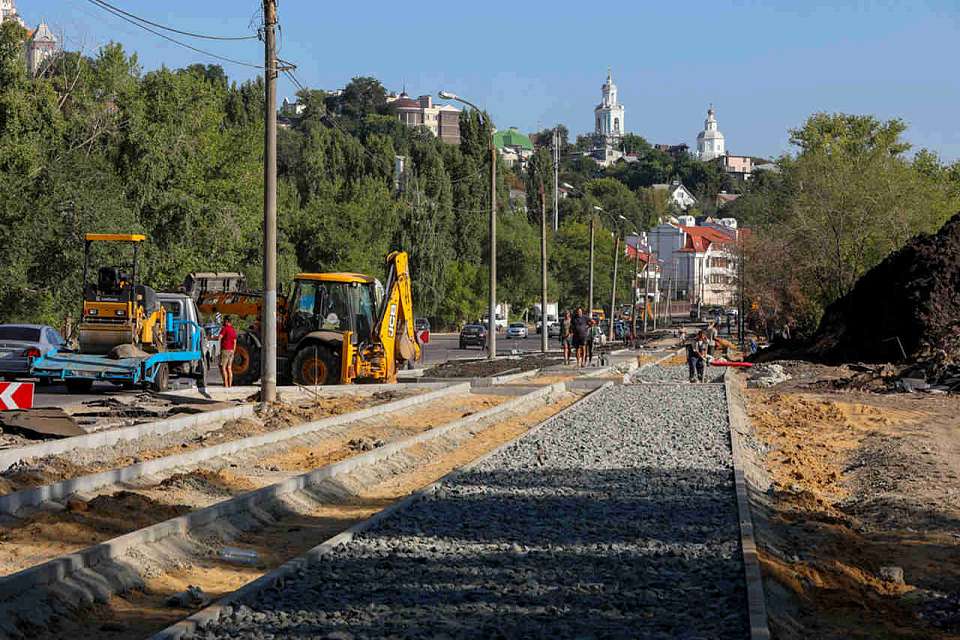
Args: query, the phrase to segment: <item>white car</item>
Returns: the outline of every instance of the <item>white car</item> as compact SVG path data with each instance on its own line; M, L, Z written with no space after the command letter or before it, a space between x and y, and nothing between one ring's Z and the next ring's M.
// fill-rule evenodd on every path
M517 322L519 323L510 323L507 329L506 338L526 338L528 335L526 324Z

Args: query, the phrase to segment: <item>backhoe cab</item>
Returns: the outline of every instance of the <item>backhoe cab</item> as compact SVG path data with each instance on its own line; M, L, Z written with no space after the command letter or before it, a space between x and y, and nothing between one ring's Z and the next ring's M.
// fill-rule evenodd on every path
M120 345L130 345L145 352L155 353L165 351L164 312L153 289L140 283L138 269L138 256L140 245L147 238L139 234L86 234L84 239L83 308L78 328L80 349L84 354L107 354ZM122 263L114 257L105 265L92 267L94 248L101 243L119 243L133 247L128 262Z

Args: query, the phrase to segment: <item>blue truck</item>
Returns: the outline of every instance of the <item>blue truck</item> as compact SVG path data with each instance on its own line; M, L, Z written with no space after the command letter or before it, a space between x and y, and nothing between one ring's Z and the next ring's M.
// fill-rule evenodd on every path
M146 353L135 349L125 357L117 357L113 354L91 354L79 353L62 348L52 350L32 361L31 375L52 382L63 382L70 392L89 392L95 381L109 382L119 386L131 387L142 386L157 392L166 391L171 375L185 375L195 378L199 387L205 387L208 360L204 352L206 347L204 332L199 324L195 304L187 295L159 293L158 297L164 308L165 350L155 353Z

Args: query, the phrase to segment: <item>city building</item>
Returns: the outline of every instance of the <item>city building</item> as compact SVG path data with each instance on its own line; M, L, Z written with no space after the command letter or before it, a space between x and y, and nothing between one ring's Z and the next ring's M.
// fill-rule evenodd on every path
M686 211L696 204L697 200L694 196L680 181L675 180L669 184L663 183L657 184L653 184L652 187L655 191L668 191L668 205L679 211Z
M534 152L534 147L529 136L522 133L514 126L506 130L495 132L493 137L494 145L498 150L507 166L513 166L518 163L521 170L525 168L527 162Z
M693 304L731 306L737 303L738 266L737 245L741 235L746 230L738 229L737 220L730 218L716 219L706 218L699 226L693 216L678 216L660 224L647 233L649 252L660 262L659 289L672 291L671 298L675 300L685 300Z
M704 130L699 133L697 137L697 156L700 160L707 161L714 159L725 154L725 139L722 133L718 129L718 124L713 106L708 107L707 117L704 122Z
M28 31L25 47L25 58L28 70L34 75L41 71L45 62L59 51L59 41L50 28L42 19L36 29L30 30L26 23L18 13L14 0L0 0L0 22L12 20Z
M680 143L682 144L671 145L669 144L654 144L654 148L669 155L674 159L678 159L688 154L689 150L689 145Z
M424 94L415 100L403 92L397 96L387 96L387 103L391 105L400 121L408 126L414 127L423 126L444 142L450 144L460 144L459 118L460 110L455 107L445 104L434 104L432 96Z

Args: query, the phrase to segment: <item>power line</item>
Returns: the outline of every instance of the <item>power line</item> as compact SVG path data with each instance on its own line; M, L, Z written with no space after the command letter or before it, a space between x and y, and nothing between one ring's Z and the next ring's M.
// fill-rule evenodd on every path
M260 35L254 34L243 36L220 36L201 34L180 30L151 21L128 12L103 0L93 0L96 4L101 6L116 13L122 14L135 20L161 29L182 35L202 39L225 41L237 41L258 39Z
M153 29L103 4L98 0L87 0L93 5L111 13L116 16L130 23L155 35L180 46L209 57L241 66L262 70L263 66L242 61L227 57L198 48L169 36Z

